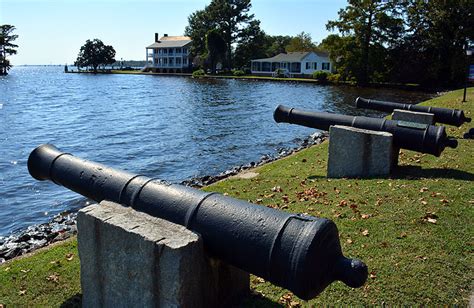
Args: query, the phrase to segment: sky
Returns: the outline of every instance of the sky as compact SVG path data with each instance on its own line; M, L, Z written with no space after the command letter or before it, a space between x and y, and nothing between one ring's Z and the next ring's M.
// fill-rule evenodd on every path
M9 58L14 65L55 64L73 64L80 49L87 39L100 38L105 44L113 46L116 51L116 60L145 60L145 47L153 43L154 33L174 35L183 35L190 14L205 7L211 0L72 0L0 0L0 24L10 24L15 26L19 38L14 42L19 45L18 54ZM269 35L297 35L303 31L310 34L314 42L321 42L329 33L325 26L326 22L337 18L337 12L348 3L344 0L253 0L251 12L261 21L261 28Z

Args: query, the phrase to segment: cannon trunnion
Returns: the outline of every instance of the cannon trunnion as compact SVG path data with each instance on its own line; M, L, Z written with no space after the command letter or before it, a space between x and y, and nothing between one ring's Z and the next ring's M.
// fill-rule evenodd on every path
M210 254L228 263L290 290L303 299L310 299L316 296L335 280L340 280L351 287L360 287L366 282L368 270L362 261L343 257L336 225L328 219L293 214L249 203L214 193L210 193L179 185L173 185L141 175L135 175L76 157L70 154L61 152L52 145L41 145L32 152L28 160L28 168L31 175L38 180L50 180L96 201L109 200L185 226L202 236L205 247Z
M330 126L339 125L377 131L385 131L391 133L393 137L394 146L423 153L439 156L446 147L457 148L457 141L447 137L445 127L408 122L383 119L359 116L352 116L320 112L312 112L279 105L274 112L274 120L277 122L283 122L305 126L328 131Z

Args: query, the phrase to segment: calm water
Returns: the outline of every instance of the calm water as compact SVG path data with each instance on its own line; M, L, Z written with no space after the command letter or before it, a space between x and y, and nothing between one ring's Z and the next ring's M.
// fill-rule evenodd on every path
M310 135L314 130L293 125L274 123L272 116L274 108L279 104L322 111L340 112L355 115L364 113L351 106L357 96L412 102L418 102L427 98L429 94L393 90L365 89L302 84L231 80L197 80L189 78L130 75L100 75L64 74L61 67L15 67L9 75L0 79L0 236L33 224L40 223L59 212L84 206L85 198L49 182L38 182L29 176L26 165L29 152L42 143L52 143L60 149L81 157L133 172L177 182L193 177L219 173L234 166L258 160L263 154L274 154L278 148L295 146L298 139Z

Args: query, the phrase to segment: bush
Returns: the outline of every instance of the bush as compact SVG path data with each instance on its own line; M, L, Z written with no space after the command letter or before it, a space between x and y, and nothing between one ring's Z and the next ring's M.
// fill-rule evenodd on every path
M198 77L203 76L205 75L205 71L203 69L199 69L195 71L192 74L193 77Z
M319 82L324 83L328 80L329 73L322 71L315 71L314 73L313 71L312 77L313 79L317 79Z
M245 74L246 73L242 70L234 70L233 72L233 76L244 76Z
M337 73L335 74L330 74L327 78L327 80L333 83L337 83L341 81L342 79L341 75Z

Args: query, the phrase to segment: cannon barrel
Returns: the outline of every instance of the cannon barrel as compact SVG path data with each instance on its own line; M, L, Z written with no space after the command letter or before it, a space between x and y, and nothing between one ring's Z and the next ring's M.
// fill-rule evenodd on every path
M336 226L331 220L289 213L241 201L215 193L210 193L180 185L170 184L140 175L135 175L76 157L70 154L61 152L53 146L48 144L37 147L30 155L28 161L28 171L37 180L50 180L96 201L109 200L184 226L201 235L206 249L211 255L239 268L264 278L269 281L292 291L302 299L310 299L316 296L335 280L339 280L352 287L360 287L365 283L368 271L366 265L360 260L343 257Z
M393 112L393 110L398 109L413 111L418 112L432 113L434 116L434 121L437 123L441 123L455 126L459 127L466 122L471 122L471 118L467 118L462 110L443 108L434 107L428 106L422 106L414 104L409 104L393 102L382 101L362 98L363 97L357 97L355 103L356 103L356 107L376 110L386 112Z
M274 110L274 120L277 122L283 122L301 125L322 130L328 131L330 126L337 125L341 125L358 128L377 131L385 131L392 134L394 145L397 147L434 155L439 156L446 147L457 148L457 140L448 138L444 127L400 121L389 120L381 118L375 118L359 116L352 116L319 112L313 112L291 108L280 105Z

